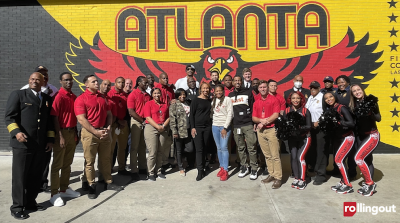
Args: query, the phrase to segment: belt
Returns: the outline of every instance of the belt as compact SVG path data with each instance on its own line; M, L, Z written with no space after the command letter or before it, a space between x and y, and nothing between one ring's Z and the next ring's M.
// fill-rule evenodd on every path
M368 135L369 134L377 133L378 132L377 128L376 130L373 130L368 132L364 132L364 134Z
M353 131L351 131L347 133L342 135L342 137L346 137L350 135L353 135Z
M76 127L70 127L68 128L61 128L61 130L75 130Z

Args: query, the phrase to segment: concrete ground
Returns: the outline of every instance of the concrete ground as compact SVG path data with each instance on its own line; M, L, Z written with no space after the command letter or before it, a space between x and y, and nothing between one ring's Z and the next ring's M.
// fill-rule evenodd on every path
M30 218L24 222L194 222L361 222L400 222L400 194L396 189L400 183L399 172L400 155L374 155L375 173L374 179L377 183L377 193L371 197L364 197L356 193L342 195L330 190L330 186L335 185L340 179L331 177L328 182L318 186L309 184L304 191L297 190L290 187L292 179L288 177L290 170L289 155L282 155L284 170L283 184L281 188L276 190L272 189L270 184L266 185L261 184L262 176L252 182L248 176L241 179L237 177L238 168L230 168L230 178L225 182L221 182L216 176L218 165L214 164L210 173L201 182L196 182L195 178L197 174L196 170L189 171L186 177L180 176L177 169L170 169L165 180L159 179L155 182L145 181L130 182L130 178L114 175L114 180L117 184L126 185L125 190L119 192L98 190L99 194L98 198L90 201L81 189L79 177L82 171L83 157L82 153L77 153L72 166L72 172L70 180L71 188L82 193L82 197L66 200L66 205L62 207L54 207L49 203L50 193L40 193L36 202L49 208L43 212L30 213ZM11 174L12 154L8 152L0 152L0 222L17 222L10 214L9 208L12 202L11 197ZM344 202L354 202L363 203L367 206L396 206L396 213L357 213L352 217L343 217ZM359 175L353 185L355 189L359 189L363 178Z

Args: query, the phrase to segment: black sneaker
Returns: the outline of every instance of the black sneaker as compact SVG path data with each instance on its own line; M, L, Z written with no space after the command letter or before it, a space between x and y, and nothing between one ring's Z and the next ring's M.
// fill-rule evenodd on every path
M366 187L362 194L364 196L372 196L374 194L376 186L377 186L376 183L371 184L373 185L367 185L366 183L365 187ZM364 187L363 188L364 190Z
M266 167L265 167L263 172L262 175L264 176L268 176L269 174L268 168Z
M130 172L126 170L120 170L122 171L118 171L118 175L128 176L131 175L131 172Z
M91 199L96 199L97 197L96 190L96 186L97 185L93 184L89 186L88 189L89 193L88 191L88 198Z
M307 185L306 181L300 180L299 181L297 185L297 189L302 190L304 190Z
M87 181L86 182L82 182L82 190L85 191L89 191L89 185Z
M362 188L358 189L357 192L357 193L362 194L364 190L366 190L368 186L365 182L362 182Z
M352 187L345 184L343 184L340 188L336 190L337 193L342 194L353 193L354 191Z
M249 172L248 167L246 166L241 166L240 170L241 170L239 174L238 175L239 178L242 178L246 176Z
M157 174L157 178L162 179L166 179L166 175L161 172L160 174Z
M156 179L155 175L149 175L148 178L149 181L156 181Z
M257 170L253 170L252 168L250 175L250 180L256 180L258 176L257 175Z
M291 187L294 188L298 188L298 185L299 181L300 180L296 179L292 182Z
M123 186L119 186L113 183L111 183L107 185L107 190L119 191L124 190L124 187Z
M339 182L334 186L331 187L331 190L336 191L339 189L341 189L339 188L343 186L341 185L344 185L341 181Z

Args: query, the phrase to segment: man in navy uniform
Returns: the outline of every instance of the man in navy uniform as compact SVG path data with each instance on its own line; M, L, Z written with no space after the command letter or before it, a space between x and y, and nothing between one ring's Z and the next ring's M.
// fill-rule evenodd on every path
M44 80L42 73L34 72L29 79L29 89L17 90L11 93L7 102L5 114L5 123L11 136L10 145L13 150L12 179L12 195L13 203L10 208L12 216L17 219L25 219L30 216L23 211L41 211L46 209L36 203L36 198L39 192L43 172L46 164L44 160L45 155L52 150L55 135L53 122L50 114L52 106L52 100L50 96L41 92L41 87Z

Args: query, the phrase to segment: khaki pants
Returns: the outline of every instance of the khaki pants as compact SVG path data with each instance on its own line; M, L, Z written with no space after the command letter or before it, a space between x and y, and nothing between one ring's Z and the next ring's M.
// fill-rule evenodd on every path
M144 138L144 129L142 129L142 124L137 121L133 118L131 118L131 143L130 160L130 164L131 172L135 173L138 172L138 169L146 169L147 167L146 154L146 146Z
M51 195L55 195L60 191L64 192L68 189L71 170L71 165L73 161L76 146L75 137L75 129L62 129L61 131L63 136L65 140L65 147L63 148L60 147L60 136L58 133L55 138L55 143L53 149L53 162L51 166ZM61 177L59 173L61 169Z
M247 144L247 149L249 154L250 164L252 170L256 170L258 169L257 158L257 150L255 146L255 145L257 141L256 135L253 130L253 125L246 125L248 126L243 126L238 128L234 128L233 133L235 141L237 145L238 151L238 155L240 158L240 162L242 166L248 165L247 164L246 144ZM237 134L239 128L241 132L241 134Z
M152 126L149 124L147 124L144 131L144 137L146 145L149 151L148 157L147 160L147 166L149 174L150 175L155 175L155 174L157 170L157 174L161 169L162 164L164 156L170 151L170 147L165 145L168 141L168 133L169 132L165 131L161 133Z
M94 166L97 153L99 154L98 161L99 163L98 168L104 179L107 184L112 183L111 169L110 156L111 144L110 137L101 140L97 137L82 127L81 135L81 139L83 147L84 153L85 163L86 161L85 170L85 174L87 180L90 186L95 183L95 170Z
M115 134L115 129L117 128L117 124L115 122L112 126L112 139L110 155L110 166L112 169L113 157L114 149L117 142L118 142L117 159L119 165L118 167L118 171L126 170L125 169L126 164L125 157L125 152L128 140L129 132L129 127L127 126L123 127L125 128L120 129L120 134L118 135Z
M280 156L280 148L278 139L276 136L275 127L271 127L273 128L266 129L262 129L257 131L259 141L261 149L266 159L267 166L269 174L276 179L281 180L282 178L282 168Z

